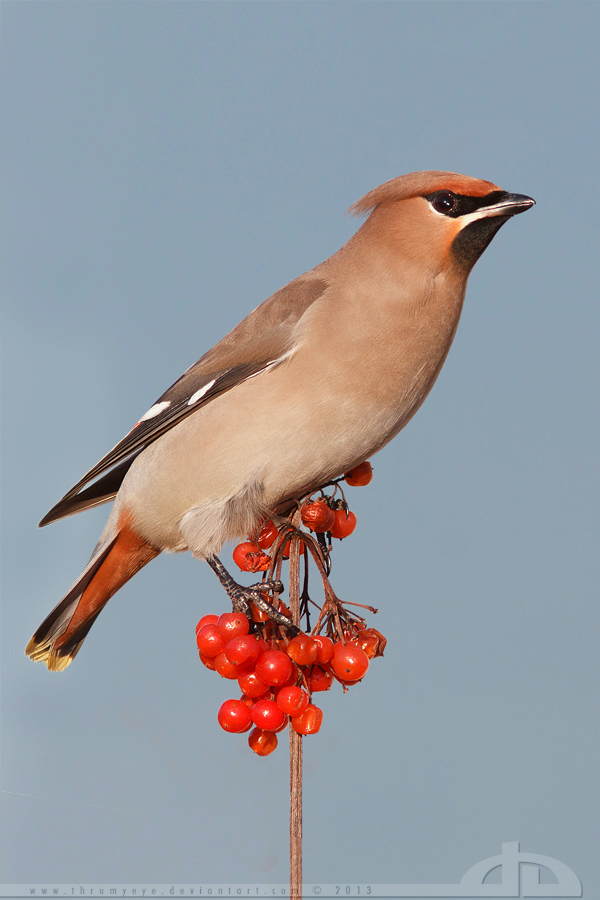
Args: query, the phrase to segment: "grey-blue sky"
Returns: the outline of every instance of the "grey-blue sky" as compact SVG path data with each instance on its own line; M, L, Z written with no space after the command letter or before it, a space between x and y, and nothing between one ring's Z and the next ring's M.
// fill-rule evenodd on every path
M287 844L287 753L260 760L216 725L215 711L230 689L196 662L193 628L199 615L225 605L211 572L186 556L159 558L110 602L69 671L54 676L23 658L27 638L83 567L101 529L105 508L38 532L37 520L133 423L180 373L267 295L340 247L357 225L342 212L376 183L415 169L442 168L479 176L536 198L538 206L503 229L474 269L456 342L433 393L407 430L376 458L373 486L351 494L360 529L334 555L334 582L343 597L370 601L375 580L380 627L390 638L389 650L357 690L324 696L325 724L321 735L306 742L305 865L307 881L456 881L473 862L498 852L503 839L563 860L577 871L591 897L600 882L592 816L597 780L594 734L597 584L597 8L595 3L2 3L2 9L4 334L3 467L3 791L2 881L285 881Z

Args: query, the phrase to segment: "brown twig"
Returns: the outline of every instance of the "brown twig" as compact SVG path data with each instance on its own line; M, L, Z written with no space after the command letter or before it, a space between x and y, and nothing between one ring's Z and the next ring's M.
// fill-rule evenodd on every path
M289 730L290 752L290 900L301 900L302 896L302 737L290 726ZM296 626L300 625L300 563L301 541L297 531L292 533L290 544L289 571L289 598L292 621ZM292 519L292 523L297 529L300 519L299 509Z

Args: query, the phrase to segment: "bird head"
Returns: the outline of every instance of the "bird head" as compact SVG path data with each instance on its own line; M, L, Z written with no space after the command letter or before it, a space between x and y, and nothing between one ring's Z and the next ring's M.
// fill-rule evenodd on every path
M536 202L528 196L506 192L491 182L444 171L422 171L398 177L372 190L350 208L352 214L370 214L363 228L389 249L400 251L404 262L411 260L426 268L435 270L450 267L467 275L499 229L509 218L530 208Z

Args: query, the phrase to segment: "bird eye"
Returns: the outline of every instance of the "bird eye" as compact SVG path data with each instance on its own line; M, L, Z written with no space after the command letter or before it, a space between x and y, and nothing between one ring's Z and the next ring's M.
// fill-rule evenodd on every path
M442 214L447 214L453 210L456 204L456 198L451 192L440 192L433 200L433 208L438 212Z

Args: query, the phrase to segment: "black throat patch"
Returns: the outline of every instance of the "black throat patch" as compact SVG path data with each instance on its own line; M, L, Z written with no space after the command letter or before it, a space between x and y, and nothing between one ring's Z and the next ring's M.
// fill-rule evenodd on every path
M508 215L495 215L475 220L462 229L451 244L451 251L457 262L462 266L468 269L472 268L500 228L512 216Z

